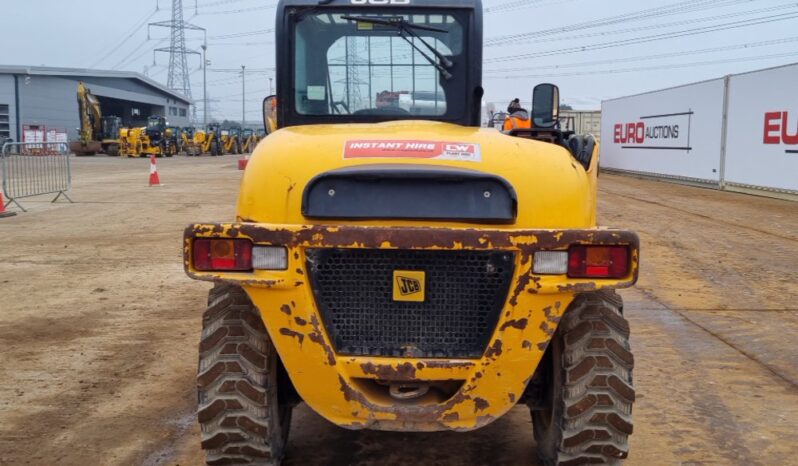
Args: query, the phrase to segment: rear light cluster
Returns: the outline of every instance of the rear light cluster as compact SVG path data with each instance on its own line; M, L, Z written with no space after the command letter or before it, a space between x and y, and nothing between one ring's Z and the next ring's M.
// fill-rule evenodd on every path
M539 251L534 254L533 272L537 274L566 274L571 278L623 278L629 274L629 247L625 245L611 246L573 245L566 251Z
M192 255L193 267L199 271L250 271L254 269L263 270L283 270L287 268L287 251L284 247L264 246L254 246L250 240L244 239L193 239Z

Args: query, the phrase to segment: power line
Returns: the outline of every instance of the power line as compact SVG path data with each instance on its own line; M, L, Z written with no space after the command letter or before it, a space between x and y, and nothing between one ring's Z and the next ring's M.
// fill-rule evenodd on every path
M776 6L719 15L707 16L698 18L686 19L667 23L651 24L630 28L620 29L567 36L529 39L520 40L518 43L527 43L533 41L536 43L568 40L598 37L635 32L646 31L654 29L662 29L677 26L681 26L705 22L738 17L789 9L794 9L798 8L798 3L793 2ZM493 46L504 45L499 43L494 43L486 46Z
M128 63L129 63L128 59L137 52L150 41L150 39L146 39L140 43L111 68L115 70ZM138 60L133 60L130 62L134 62Z
M639 37L618 40L596 44L585 45L532 53L490 58L485 59L483 63L492 63L523 60L532 58L582 52L651 42L681 37L691 36L758 25L766 24L798 18L798 13L781 14L703 27Z
M217 40L222 39L222 40L226 39L244 37L256 35L268 34L274 32L274 28L267 28L269 29L264 29L245 32L229 34L226 35L208 36L208 39Z
M503 68L491 69L483 70L487 74L503 74L515 72L540 70L549 69L556 69L579 68L599 65L653 60L667 58L675 58L684 56L701 54L753 48L798 42L798 36L758 42L753 42L701 49L631 57L610 59L564 64L544 65L529 67Z
M271 9L275 9L277 5L275 4L271 4L267 5L232 10L218 11L201 12L196 15L215 15L213 16L222 15L237 14L250 12L255 11Z
M242 1L246 1L244 0L215 0L217 1L213 1L202 3L195 4L197 8L212 6L226 5L234 3L239 3Z
M753 61L774 59L798 56L798 52L787 52L785 53L766 55L759 55L751 57L742 57L714 60L704 60L698 62L640 67L591 71L589 76L626 73L643 71L666 70L690 68L701 66ZM505 75L493 77L491 79L518 79L584 76L584 72L575 72L529 75Z
M159 10L157 6L154 10L143 18L143 19L136 23L128 35L127 35L115 46L99 59L92 64L89 68L94 68L104 61L112 55L130 40L135 34L137 32L159 11Z
M621 23L690 12L698 11L709 8L716 8L730 6L738 3L749 2L753 0L686 0L662 7L651 8L637 11L569 25L530 32L513 34L486 38L484 42L486 46L500 43L515 42L522 39L554 35L566 32L580 31Z
M487 14L501 12L509 11L529 6L538 6L567 3L575 0L565 0L555 1L551 3L543 3L548 0L514 0L512 1L497 5L483 8L483 12Z

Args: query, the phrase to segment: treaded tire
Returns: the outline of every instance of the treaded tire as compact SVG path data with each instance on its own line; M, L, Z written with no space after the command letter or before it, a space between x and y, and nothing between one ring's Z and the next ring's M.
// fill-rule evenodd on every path
M628 456L628 437L633 433L632 408L635 397L632 381L633 357L629 345L629 326L622 314L622 298L613 291L600 291L579 295L565 313L543 361L546 365L546 409L532 411L535 438L538 444L539 454L545 465L618 464Z
M207 464L250 464L276 466L280 464L287 440L291 416L291 405L278 403L278 359L276 351L264 327L260 316L243 289L234 285L216 284L209 294L208 307L203 316L203 329L199 349L199 363L197 380L198 394L198 418L201 428L201 444L206 453Z

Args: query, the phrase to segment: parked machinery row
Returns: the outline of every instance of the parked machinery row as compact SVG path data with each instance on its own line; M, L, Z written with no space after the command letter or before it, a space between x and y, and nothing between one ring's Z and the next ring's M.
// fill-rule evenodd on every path
M205 153L215 156L230 154L239 154L250 153L265 135L263 131L256 132L251 129L241 129L236 127L225 129L216 124L210 124L205 130L190 128L184 128L181 132L180 142L182 147L182 152L189 156L198 156Z
M250 129L231 128L223 130L219 124L209 124L206 129L198 129L191 127L181 128L168 126L163 117L150 117L146 128L124 128L120 130L121 149L120 155L132 157L154 155L158 157L165 156L170 157L177 154L183 153L188 156L198 156L204 154L215 156L250 153L265 135L262 131L256 132Z
M240 154L252 152L257 144L266 134L263 130L256 131L234 127L223 129L219 124L210 124L204 130L191 127L182 128L169 125L164 116L149 116L145 127L124 127L122 117L103 114L100 102L83 83L79 82L77 92L80 120L79 136L78 140L70 142L70 150L77 155L94 155L98 153L104 153L110 156L138 157L161 156L171 157L177 154L184 153L189 156L208 154L215 156L230 154Z

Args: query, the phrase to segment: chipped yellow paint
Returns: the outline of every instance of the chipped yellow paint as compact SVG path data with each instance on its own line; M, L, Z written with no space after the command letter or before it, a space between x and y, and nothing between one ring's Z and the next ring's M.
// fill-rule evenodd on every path
M426 121L400 121L361 125L319 125L279 129L260 143L249 162L241 184L237 213L239 223L192 225L185 232L184 251L186 272L195 279L236 282L246 290L259 312L297 391L311 408L332 422L345 427L396 430L468 430L481 427L507 412L520 398L562 316L576 292L602 288L631 286L637 278L637 237L632 233L595 228L598 146L588 171L581 168L565 149L551 144L510 137L491 129L480 129ZM305 250L312 247L505 250L514 252L515 271L500 318L481 359L455 359L356 357L336 355L316 307L307 276ZM386 163L449 166L500 175L515 188L519 210L514 224L488 227L466 223L368 220L360 221L310 221L301 215L302 191L311 179L324 171L357 165ZM590 244L602 241L630 245L633 249L630 275L618 280L578 280L560 276L537 276L532 273L532 253L538 249L566 249L569 244ZM288 268L283 271L256 271L249 273L211 273L194 271L190 258L193 237L247 238L258 244L286 246L288 250ZM344 144L349 140L402 139L472 143L481 145L481 162L451 161L405 158L343 159ZM375 380L436 382L455 381L462 384L451 399L441 400L424 398L411 403L398 403L368 385Z
M630 286L637 277L637 238L628 232L602 229L564 230L426 229L370 227L327 228L308 225L297 226L253 224L199 224L187 227L184 246L186 271L194 278L235 282L243 286L256 306L297 390L308 405L328 420L345 427L396 430L469 430L483 426L505 413L519 400L564 312L580 286L589 288ZM447 247L508 250L515 252L515 272L503 310L483 358L470 360L410 358L354 357L336 355L315 305L312 291L306 281L305 249L322 245L333 247L372 247L428 249L444 247L449 238L461 238ZM532 273L531 253L538 247L562 248L565 243L613 241L618 238L633 246L632 271L624 279L592 281L569 279L563 276L537 276ZM247 238L258 244L275 244L278 239L288 248L288 268L284 271L257 271L250 273L209 273L193 270L190 259L191 240L196 237ZM369 390L365 380L385 379L431 381L456 380L464 383L450 400L426 400L412 405L395 403L384 394ZM392 242L381 240L387 231L395 238Z

